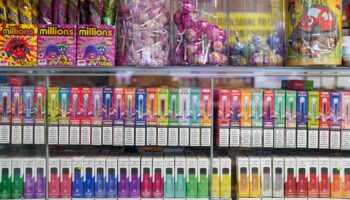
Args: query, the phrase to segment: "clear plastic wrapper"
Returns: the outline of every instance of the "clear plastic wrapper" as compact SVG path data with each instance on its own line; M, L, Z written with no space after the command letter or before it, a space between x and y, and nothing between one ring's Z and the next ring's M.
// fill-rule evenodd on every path
M52 8L53 4L53 0L40 0L40 14L39 19L40 24L52 24L53 22L53 12Z

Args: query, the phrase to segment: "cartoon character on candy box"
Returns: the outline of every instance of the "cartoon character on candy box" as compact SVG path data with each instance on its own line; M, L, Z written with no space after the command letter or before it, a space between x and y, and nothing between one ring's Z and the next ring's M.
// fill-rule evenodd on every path
M13 59L13 61L12 65L22 65L22 63L24 63L28 61L27 56L28 55L30 54L30 50L28 46L28 43L22 39L18 38L13 38L6 44L5 49L7 55L9 59L9 60Z
M60 63L66 63L68 60L67 54L68 52L68 46L66 42L61 42L63 43L60 43L56 45L59 51L58 59Z
M50 66L51 65L57 65L59 61L59 50L57 46L53 44L52 45L48 45L46 48L45 53L45 57L48 61Z

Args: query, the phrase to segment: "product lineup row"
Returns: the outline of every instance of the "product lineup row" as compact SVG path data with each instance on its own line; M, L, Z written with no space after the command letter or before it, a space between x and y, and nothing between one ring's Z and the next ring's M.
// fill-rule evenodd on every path
M218 112L217 117L217 140L219 146L244 147L293 148L350 149L350 92L346 91L305 91L252 89L230 90L223 89L217 91L217 108Z
M164 155L156 153L152 153L141 156L132 155L128 156L66 157L53 157L48 159L48 198L55 198L141 198L209 198L209 158L205 156L197 156L191 152L187 152L180 155L168 154ZM23 198L41 198L45 197L46 166L45 159L37 158L26 159L16 158L0 158L2 164L0 167L2 174L2 178L0 182L0 198L21 198L23 193ZM212 194L218 196L231 197L231 159L226 157L215 158L217 163L214 167L216 174L212 176L215 184L217 184Z
M275 156L277 157L238 156L236 159L237 169L237 197L247 197L258 198L262 197L287 198L350 198L350 181L349 177L350 167L350 158L346 157L286 157Z
M48 144L95 145L136 146L210 146L211 142L212 110L212 90L203 88L123 88L101 87L92 88L78 87L50 87L47 91L47 100L48 104L46 107L46 88L38 87L2 86L0 90L0 103L1 107L0 114L0 121L3 127L0 138L0 143L10 144L34 144L44 144L44 132L45 119L47 106ZM37 123L43 124L38 132Z

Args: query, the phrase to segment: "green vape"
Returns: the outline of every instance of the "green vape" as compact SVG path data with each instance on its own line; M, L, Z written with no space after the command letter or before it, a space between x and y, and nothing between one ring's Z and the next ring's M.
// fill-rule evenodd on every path
M11 195L11 179L9 171L11 169L7 168L2 168L1 170L1 174L0 191L0 199L9 199Z
M167 198L174 198L175 195L174 190L174 182L173 169L171 168L166 168L165 180L164 187L164 197Z
M186 196L186 181L184 172L184 168L178 168L177 170L177 174L175 184L175 197L178 198L185 198Z
M207 170L206 168L201 168L200 171L198 183L198 198L208 198L209 196L209 181L208 177Z
M197 198L198 182L198 180L196 174L196 169L192 168L189 168L187 179L187 182L186 187L187 193L186 197L189 198Z
M13 178L11 190L11 198L15 199L22 198L23 190L23 177L19 168L15 168L13 172Z

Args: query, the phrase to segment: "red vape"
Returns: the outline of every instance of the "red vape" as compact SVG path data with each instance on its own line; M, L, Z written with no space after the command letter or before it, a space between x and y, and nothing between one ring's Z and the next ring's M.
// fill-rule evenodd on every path
M287 171L287 179L285 183L285 197L295 198L296 196L296 182L294 174L294 169L292 168L288 168Z
M58 172L57 168L51 168L50 173L50 179L48 185L48 197L51 198L59 198L60 192L60 177L59 177L57 172Z
M63 198L70 198L71 196L71 184L72 182L70 174L68 168L63 168L61 177L60 188L60 197Z
M296 194L298 198L303 198L307 197L308 191L308 184L306 175L305 171L306 172L305 168L300 168L298 169L299 171L297 185L297 187Z
M153 186L153 198L163 198L164 191L163 188L164 184L164 180L161 173L162 172L160 168L156 168L155 170Z
M311 167L309 173L308 190L308 197L316 198L319 197L319 188L318 184L317 169L315 167Z
M322 198L330 198L330 183L329 179L328 168L324 167L326 168L321 168L321 172L319 186L319 197Z
M144 198L151 198L152 196L152 179L150 173L150 168L144 168L143 171L143 173L141 185L141 197Z

